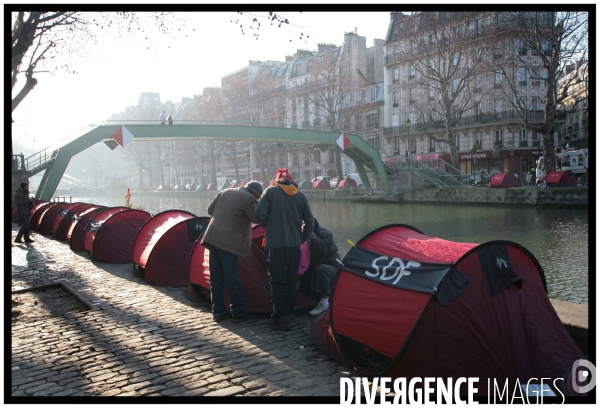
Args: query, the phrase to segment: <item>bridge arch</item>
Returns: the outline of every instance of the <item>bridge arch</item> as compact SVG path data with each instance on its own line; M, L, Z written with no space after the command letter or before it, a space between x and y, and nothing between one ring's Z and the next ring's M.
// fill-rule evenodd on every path
M224 140L276 142L339 147L336 142L341 132L298 129L270 126L250 126L226 124L178 124L174 125L140 124L128 124L123 124L137 141L179 140ZM57 149L47 158L27 161L26 165L29 176L45 171L35 198L49 200L54 194L71 158L86 149L99 142L104 142L113 150L117 145L112 136L121 124L101 124L85 134ZM357 135L346 134L351 143L343 152L354 161L365 187L370 187L364 166L377 173L385 190L391 194L391 188L387 176L394 171L384 165L379 152Z

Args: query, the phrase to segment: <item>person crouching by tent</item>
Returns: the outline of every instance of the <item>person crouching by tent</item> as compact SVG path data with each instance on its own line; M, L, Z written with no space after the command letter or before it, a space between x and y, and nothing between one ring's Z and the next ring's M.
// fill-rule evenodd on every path
M308 277L310 285L310 289L320 295L321 299L314 309L309 312L313 317L329 309L329 296L331 287L331 283L338 272L341 265L340 256L332 234L329 230L319 225L315 217L313 231L309 240L310 253L311 260L309 268L304 275Z
M265 249L267 253L267 269L269 276L269 284L272 309L271 321L268 326L274 330L281 330L288 331L291 327L291 320L295 311L297 277L301 259L301 245L309 239L312 233L314 220L307 198L298 188L287 168L278 170L274 185L267 188L257 204L255 212L259 224L265 228Z
M239 275L238 257L249 260L251 247L252 223L257 223L255 212L256 204L263 192L262 184L257 181L252 181L241 187L224 189L217 194L208 206L207 212L212 218L200 243L209 249L209 260L212 312L215 322L231 316L234 322L246 321L250 316L246 311L241 281ZM231 303L230 313L226 307L224 301L224 295L226 285Z

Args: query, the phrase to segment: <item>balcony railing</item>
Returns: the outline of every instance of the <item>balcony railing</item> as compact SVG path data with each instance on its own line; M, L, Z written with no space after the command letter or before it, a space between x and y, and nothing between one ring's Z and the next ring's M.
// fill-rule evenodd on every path
M454 127L457 128L489 123L510 122L522 122L522 115L517 111L501 111L503 112L481 114L479 115L464 116L455 123ZM416 123L411 123L410 132L416 132L426 130L435 130L444 129L445 125L445 120L432 121ZM405 124L400 126L384 128L384 135L407 134L409 130ZM544 111L529 111L529 121L539 121L543 120Z

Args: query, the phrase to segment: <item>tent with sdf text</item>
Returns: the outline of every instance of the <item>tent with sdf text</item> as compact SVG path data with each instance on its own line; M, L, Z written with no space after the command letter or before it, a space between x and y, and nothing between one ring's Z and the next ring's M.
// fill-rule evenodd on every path
M136 235L133 252L133 263L134 273L141 277L150 284L158 286L187 286L189 282L189 258L192 246L200 234L208 225L207 217L197 217L188 211L178 210L167 210L156 215L143 224Z
M145 222L152 217L150 213L144 211L132 209L128 209L108 216L101 224L93 221L85 235L88 240L84 240L86 250L92 259L100 262L118 264L133 262L133 247L138 231Z
M507 172L502 173L497 173L492 176L489 183L488 188L504 188L515 187L520 186L519 182L516 179L513 173Z
M51 229L51 233L54 238L58 238L58 230L62 222L66 217L70 218L69 214L70 214L71 210L76 210L82 206L87 204L80 202L73 203L67 203L55 214L54 219L52 223Z
M264 228L258 225L253 225L252 233L250 259L239 259L239 274L243 289L246 311L254 313L264 312L268 313L272 311L269 292L269 279L267 271L266 256L263 244L264 234ZM199 239L195 244L189 259L190 269L190 279L185 294L189 299L197 303L207 305L211 305L209 258L209 250L202 245ZM317 301L298 290L296 298L296 310L315 306ZM307 245L302 247L303 253L303 260L300 273L304 272L311 259L306 252ZM229 306L229 299L226 291L225 296L225 304Z
M486 394L487 378L512 383L533 378L557 378L583 354L567 332L548 299L544 274L540 264L528 250L518 244L506 241L492 241L481 245L455 242L428 236L407 225L388 225L375 230L365 236L345 256L331 296L329 310L316 317L311 326L313 336L319 347L337 361L355 368L362 375L398 378L433 377L450 378L479 377L479 394Z

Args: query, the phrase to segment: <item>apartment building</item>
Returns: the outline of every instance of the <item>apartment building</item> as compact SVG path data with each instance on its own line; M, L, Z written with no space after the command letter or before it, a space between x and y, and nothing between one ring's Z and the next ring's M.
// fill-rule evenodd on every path
M546 89L546 85L538 54L525 46L523 41L513 34L507 12L438 12L406 13L391 13L384 51L384 90L385 94L384 121L385 153L401 163L408 155L439 157L453 164L463 172L514 172L520 175L528 170L538 157L543 154L542 136L523 127L523 111L514 102L517 97L526 108L529 121L538 121L543 117L542 104Z
M570 148L587 148L589 143L588 122L588 86L589 82L588 73L588 61L580 61L568 65L564 76L559 82L559 93L566 92L568 96L561 104L559 108L559 117L564 120L559 130L558 134L559 146L565 146L568 144Z

